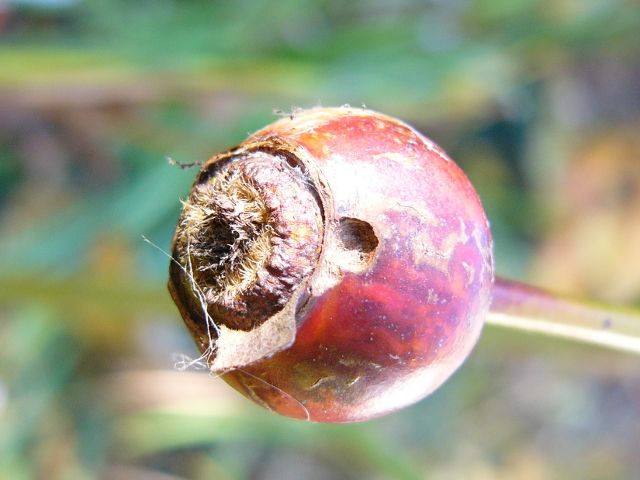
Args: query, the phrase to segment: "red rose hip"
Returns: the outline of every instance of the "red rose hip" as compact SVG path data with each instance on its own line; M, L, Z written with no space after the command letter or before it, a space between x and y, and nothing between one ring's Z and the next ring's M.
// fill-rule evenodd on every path
M478 339L490 302L493 283L492 241L488 223L475 190L458 166L434 143L400 121L372 111L348 108L317 108L283 118L252 135L239 146L209 159L202 167L183 210L174 239L169 289L209 367L245 396L266 407L287 416L321 422L351 422L373 418L418 401L443 383L462 363Z

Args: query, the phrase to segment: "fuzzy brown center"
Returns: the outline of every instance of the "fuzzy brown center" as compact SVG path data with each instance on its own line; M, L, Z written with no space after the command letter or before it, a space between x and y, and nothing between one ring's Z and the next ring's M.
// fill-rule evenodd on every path
M208 314L214 322L236 329L250 330L266 321L285 307L303 280L313 272L320 254L323 230L321 209L301 167L284 157L262 152L253 152L243 156L233 157L203 172L184 205L175 241L174 254L183 270L182 283L195 304L201 304L203 320Z
M233 296L254 282L256 273L263 265L269 253L271 236L273 231L268 210L260 194L242 172L231 172L227 170L219 173L208 182L197 186L190 201L186 204L183 214L183 223L191 235L185 239L187 246L184 251L186 261L191 263L192 272L195 282L203 290L208 302L215 302L226 296Z

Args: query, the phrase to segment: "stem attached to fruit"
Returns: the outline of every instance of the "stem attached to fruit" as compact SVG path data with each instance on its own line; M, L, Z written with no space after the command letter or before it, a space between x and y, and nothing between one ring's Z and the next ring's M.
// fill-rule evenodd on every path
M501 279L496 279L492 304L485 323L498 326L570 339L603 346L617 350L640 354L640 313L615 307L567 299L551 293L522 284Z

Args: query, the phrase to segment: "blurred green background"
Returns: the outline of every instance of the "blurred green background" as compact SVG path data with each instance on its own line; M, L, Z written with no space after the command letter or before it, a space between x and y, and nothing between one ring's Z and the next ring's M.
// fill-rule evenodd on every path
M142 240L142 235L168 250L174 224L195 172L168 165L167 156L182 162L202 160L276 118L273 111L320 105L364 105L404 119L437 141L461 164L479 190L495 231L498 273L591 298L640 306L640 4L632 0L375 0L239 1L0 0L0 478L5 479L455 479L640 479L640 363L631 355L489 328L462 369L440 391L409 409L366 424L329 426L300 423L262 411L203 371L178 369L182 359L197 354L166 291L167 258Z

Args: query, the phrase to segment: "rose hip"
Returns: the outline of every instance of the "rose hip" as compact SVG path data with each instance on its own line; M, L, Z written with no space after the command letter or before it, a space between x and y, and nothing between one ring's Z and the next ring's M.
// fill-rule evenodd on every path
M205 162L187 199L174 237L169 289L209 367L242 394L273 411L292 417L323 422L347 422L371 419L418 401L442 384L463 362L478 339L491 299L493 280L492 241L488 222L475 190L459 167L434 143L401 121L368 110L348 108L320 108L295 113L255 133L240 145Z

